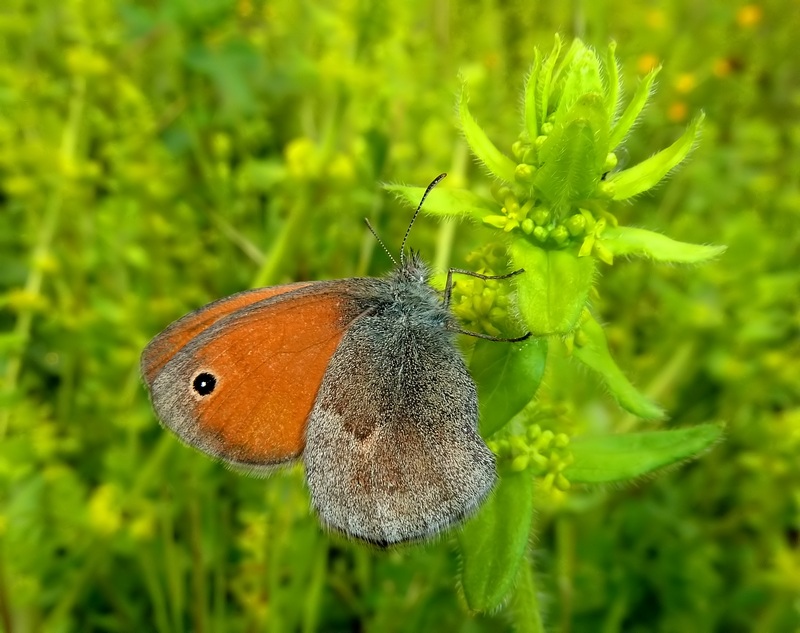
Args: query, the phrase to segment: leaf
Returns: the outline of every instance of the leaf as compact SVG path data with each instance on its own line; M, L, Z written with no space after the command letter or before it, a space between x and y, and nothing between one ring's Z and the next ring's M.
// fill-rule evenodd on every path
M515 173L516 165L513 161L498 150L472 116L467 106L467 90L465 84L462 88L459 100L459 114L462 130L470 148L475 155L489 170L494 176L510 184L515 182Z
M547 250L534 245L524 238L520 238L511 243L510 253L514 268L524 268L525 272L515 278L518 308L527 326L534 336L544 336L570 333L575 329L587 301L594 277L595 261L594 257L577 257L574 253L563 250Z
M715 444L722 437L723 425L705 424L688 428L672 430L589 437L574 438L569 445L575 461L563 471L569 482L582 483L604 483L624 481L639 477L661 468L695 457Z
M607 152L607 119L602 98L596 92L581 97L561 121L557 123L540 150L541 166L537 172L535 182L537 188L553 207L560 208L571 202L588 198L596 191Z
M541 120L543 122L547 121L550 94L552 89L551 82L554 69L562 48L562 41L560 36L556 33L555 38L554 46L549 56L544 59L537 88Z
M499 212L498 205L492 201L486 200L467 190L438 187L431 190L426 199L423 210L426 214L457 217L469 216L478 221L488 214L495 214ZM399 198L404 200L414 207L418 205L425 191L425 187L408 186L395 184L383 184L384 189L394 194Z
M480 339L476 344L470 364L470 371L476 383L479 397L481 434L487 438L501 428L526 406L535 395L543 375L548 347L546 339L530 338L519 343L504 343Z
M481 612L492 611L499 606L512 588L520 566L526 552L533 513L533 501L534 479L529 471L503 474L494 492L475 517L468 521L458 535L462 559L461 584L467 604L471 610Z
M566 56L569 64L567 73L564 78L560 93L557 97L558 103L555 120L560 120L581 99L592 95L596 95L600 104L599 109L602 113L602 122L606 123L608 118L604 100L601 96L604 90L601 78L600 63L595 51L576 40Z
M657 261L680 263L700 263L714 258L722 254L726 250L727 246L693 244L677 241L658 233L642 229L618 226L606 228L602 234L602 242L615 256L624 255L647 257Z
M619 172L607 181L613 184L613 200L623 200L648 190L654 186L684 159L692 148L699 134L700 127L705 115L701 114L692 122L682 136L669 147L631 168Z
M612 123L618 112L620 87L619 76L619 69L615 53L616 49L616 41L611 41L608 46L605 64L605 69L607 77L606 96L605 106L610 118ZM616 145L612 144L609 149L614 149Z
M581 333L587 340L581 345L576 344L573 351L573 356L581 362L598 373L605 383L608 389L624 409L644 419L662 419L665 415L663 409L637 390L626 377L610 355L605 334L602 328L593 318L589 317L581 325Z
M661 70L661 66L658 66L645 76L637 88L632 99L613 128L610 139L610 149L613 150L622 142L638 118L651 94L655 79ZM616 61L614 58L614 66L616 69Z
M536 175L535 184L545 199L556 208L560 208L570 201L587 198L595 189L599 175L592 167L591 161L585 159L593 153L594 134L589 124L586 120L577 120L563 126L557 125L546 144L552 143L560 151L554 153L554 158L543 163Z
M526 81L524 97L524 109L525 127L530 142L534 142L539 134L539 127L537 121L536 94L536 88L538 79L541 69L541 59L539 50L536 47L534 62Z

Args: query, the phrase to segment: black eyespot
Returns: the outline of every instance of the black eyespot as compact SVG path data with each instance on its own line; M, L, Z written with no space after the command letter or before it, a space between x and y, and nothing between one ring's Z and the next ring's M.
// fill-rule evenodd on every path
M216 386L216 380L215 376L204 371L196 376L193 382L193 388L200 396L205 396L213 392Z

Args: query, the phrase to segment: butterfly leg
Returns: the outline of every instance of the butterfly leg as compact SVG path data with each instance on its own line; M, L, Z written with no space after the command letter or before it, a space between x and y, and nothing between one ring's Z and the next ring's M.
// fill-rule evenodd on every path
M444 295L444 304L446 308L450 304L453 285L453 274L462 274L485 280L497 280L510 278L525 272L523 268L503 275L486 275L463 269L450 268L448 271ZM492 341L503 342L519 342L525 340L531 336L530 332L521 337L509 338L501 338L481 333L473 332L458 328L453 328L452 331L463 334Z

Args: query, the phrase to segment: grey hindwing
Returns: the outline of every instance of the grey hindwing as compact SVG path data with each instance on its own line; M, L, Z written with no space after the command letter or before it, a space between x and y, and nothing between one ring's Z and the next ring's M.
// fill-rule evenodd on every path
M453 335L430 318L366 315L356 320L342 339L329 364L308 422L304 458L313 505L324 524L333 529L379 545L418 540L433 535L473 512L492 489L496 476L494 456L477 433L478 411L476 388L453 341Z

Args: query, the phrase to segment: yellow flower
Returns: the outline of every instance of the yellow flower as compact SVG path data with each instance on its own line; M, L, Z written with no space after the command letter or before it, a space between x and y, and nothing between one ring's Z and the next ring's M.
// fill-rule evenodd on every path
M749 28L754 26L760 22L763 14L761 7L759 5L751 4L741 7L737 13L736 20L739 25L745 28Z
M91 498L88 505L89 522L91 527L100 534L107 535L111 535L118 531L122 522L121 510L119 506L119 490L112 484L104 484L97 488Z
M652 9L647 12L645 18L646 23L651 29L658 30L663 29L667 21L664 11L660 9Z
M659 59L656 55L649 53L645 53L639 57L637 64L637 68L640 74L644 75L648 73L659 65Z
M319 171L319 156L317 147L312 140L306 137L301 137L293 140L285 147L285 158L289 173L295 178L299 179L315 177Z
M678 92L684 94L691 92L696 86L696 77L691 73L681 73L675 82L675 87Z
M674 123L679 123L686 120L688 113L688 108L685 102L681 101L676 101L670 105L667 114L669 120Z
M726 58L719 58L714 61L712 69L713 74L718 77L722 78L727 76L731 73L732 69L732 65L730 60Z
M252 15L254 10L252 0L240 0L237 4L237 11L240 17L246 18Z

